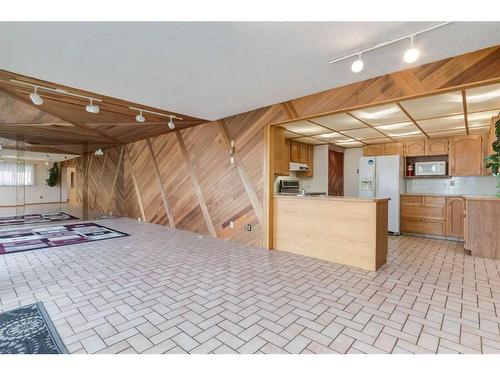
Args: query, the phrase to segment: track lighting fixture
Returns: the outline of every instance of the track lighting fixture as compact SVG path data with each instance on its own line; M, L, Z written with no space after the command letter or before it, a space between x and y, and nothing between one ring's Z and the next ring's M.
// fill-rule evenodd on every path
M418 49L414 45L414 38L418 35L449 25L452 22L443 22L427 28L418 31L411 34L407 34L403 36L383 42L356 52L328 61L329 64L331 64L349 59L358 55L358 59L353 62L351 66L351 70L355 73L361 72L364 68L364 64L361 58L361 54L365 53L385 47L399 42L405 40L409 38L411 43L410 47L404 54L404 61L407 63L413 63L418 60L420 53Z
M414 63L419 57L420 53L418 49L414 46L414 38L413 34L410 38L410 47L404 54L404 61L407 63Z
M38 94L37 90L37 86L34 86L34 92L30 93L31 94L29 96L34 105L42 105L43 103L43 98Z
M100 148L99 148L95 150L94 155L97 156L103 156L104 154L103 150Z
M95 114L99 113L99 111L100 109L98 105L93 104L93 99L90 98L90 104L85 107L87 112L91 113L95 113Z
M355 73L358 73L362 71L364 67L364 63L361 58L361 53L359 53L358 58L358 59L353 62L351 66L351 70Z
M173 130L174 128L175 130L175 125L173 121L173 116L169 116L169 118L170 118L168 123L168 127Z
M137 122L141 123L145 122L145 116L144 118L143 113L141 109L139 112L139 114L137 114L135 118Z

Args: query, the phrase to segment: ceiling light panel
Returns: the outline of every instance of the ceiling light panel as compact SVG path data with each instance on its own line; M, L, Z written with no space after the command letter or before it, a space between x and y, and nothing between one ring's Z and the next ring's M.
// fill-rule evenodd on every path
M291 131L297 133L304 135L312 135L325 133L329 131L323 127L304 120L305 121L299 121L282 125L282 126Z
M457 129L448 131L444 131L431 133L432 132L426 133L428 134L430 138L441 138L459 135L466 135L466 131L465 128L463 129Z
M309 137L301 137L303 138L299 138L295 139L295 141L310 144L317 145L329 143L318 139L316 139Z
M298 134L285 130L285 139L295 138L302 137L302 135Z
M454 116L450 116L418 121L418 123L425 132L449 131L454 130L461 129L465 129L465 124L464 115L456 115Z
M454 92L429 96L417 99L402 101L401 104L414 120L428 119L435 117L445 116L463 113L463 106L462 95L460 91Z
M389 136L397 136L404 135L408 133L421 134L421 131L411 122L406 121L406 122L378 126L375 128Z
M342 133L346 135L360 140L369 139L381 138L381 133L371 128L368 128L368 127L363 129L351 130Z
M395 104L390 104L381 106L373 107L351 112L354 116L367 123L371 125L378 125L403 122L410 120L408 118L400 108Z
M388 143L393 142L390 138L384 137L386 138L380 138L365 140L363 140L364 143L369 144L373 144Z
M469 133L479 134L480 133L487 133L490 131L491 127L489 126L483 126L479 127L475 127L469 128Z
M366 127L366 125L352 117L344 113L340 113L338 114L334 114L313 119L312 121L333 130L340 131L344 130L348 130Z
M349 140L351 141L339 142L335 142L334 144L341 147L348 148L362 147L363 145L363 143L353 140Z
M495 84L466 90L468 112L473 112L489 110L497 108L500 108L500 84Z
M334 132L330 133L319 135L314 136L314 138L320 139L328 142L332 142L342 140L349 140L350 138L338 133L337 133Z
M494 110L481 112L469 113L468 116L468 123L469 127L487 126L491 125L492 119L494 117L498 116L500 111L500 109L499 109Z

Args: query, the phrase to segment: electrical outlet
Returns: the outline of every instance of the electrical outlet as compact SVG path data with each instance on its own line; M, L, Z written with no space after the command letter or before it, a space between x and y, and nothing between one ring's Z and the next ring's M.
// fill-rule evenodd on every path
M247 231L252 231L252 225L251 224L247 224L247 228L246 226Z
M454 179L450 179L450 187L454 187L455 186L455 182Z
M41 197L40 195L40 199L43 199L43 194Z
M229 222L229 227L232 229L234 229L234 222L232 221Z

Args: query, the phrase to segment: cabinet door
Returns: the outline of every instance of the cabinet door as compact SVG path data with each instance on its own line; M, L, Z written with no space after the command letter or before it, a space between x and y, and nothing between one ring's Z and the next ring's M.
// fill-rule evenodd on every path
M307 159L307 163L309 167L309 172L308 170L305 174L305 176L309 177L313 177L314 167L314 146L312 145L308 145Z
M304 143L299 143L299 162L302 163L307 163L308 161L308 153L309 145Z
M395 142L393 143L386 143L382 144L382 155L403 155L403 143L401 142Z
M452 138L450 141L450 165L451 175L456 176L481 176L483 169L483 140L482 135L471 135L469 136L464 136Z
M445 138L446 139L430 139L426 140L426 155L448 155L449 151L449 140Z
M404 148L405 156L424 156L425 154L425 140L415 140L411 141L406 141L404 144Z
M290 161L293 162L299 162L299 143L295 141L290 141Z
M464 222L465 200L460 197L455 197L451 198L447 198L446 213L446 235L455 237L464 238Z
M382 154L382 145L380 144L376 144L372 145L368 145L363 147L363 156L367 157L374 156L381 156Z
M289 175L289 159L287 147L287 143L285 139L285 129L276 125L273 129L274 135L274 173L277 175Z

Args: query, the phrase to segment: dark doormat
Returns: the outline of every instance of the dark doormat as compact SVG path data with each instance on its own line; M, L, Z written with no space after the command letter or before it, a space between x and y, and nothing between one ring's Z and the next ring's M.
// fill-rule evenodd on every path
M42 303L39 302L34 304L8 311L0 314L0 354L66 354L67 351Z

